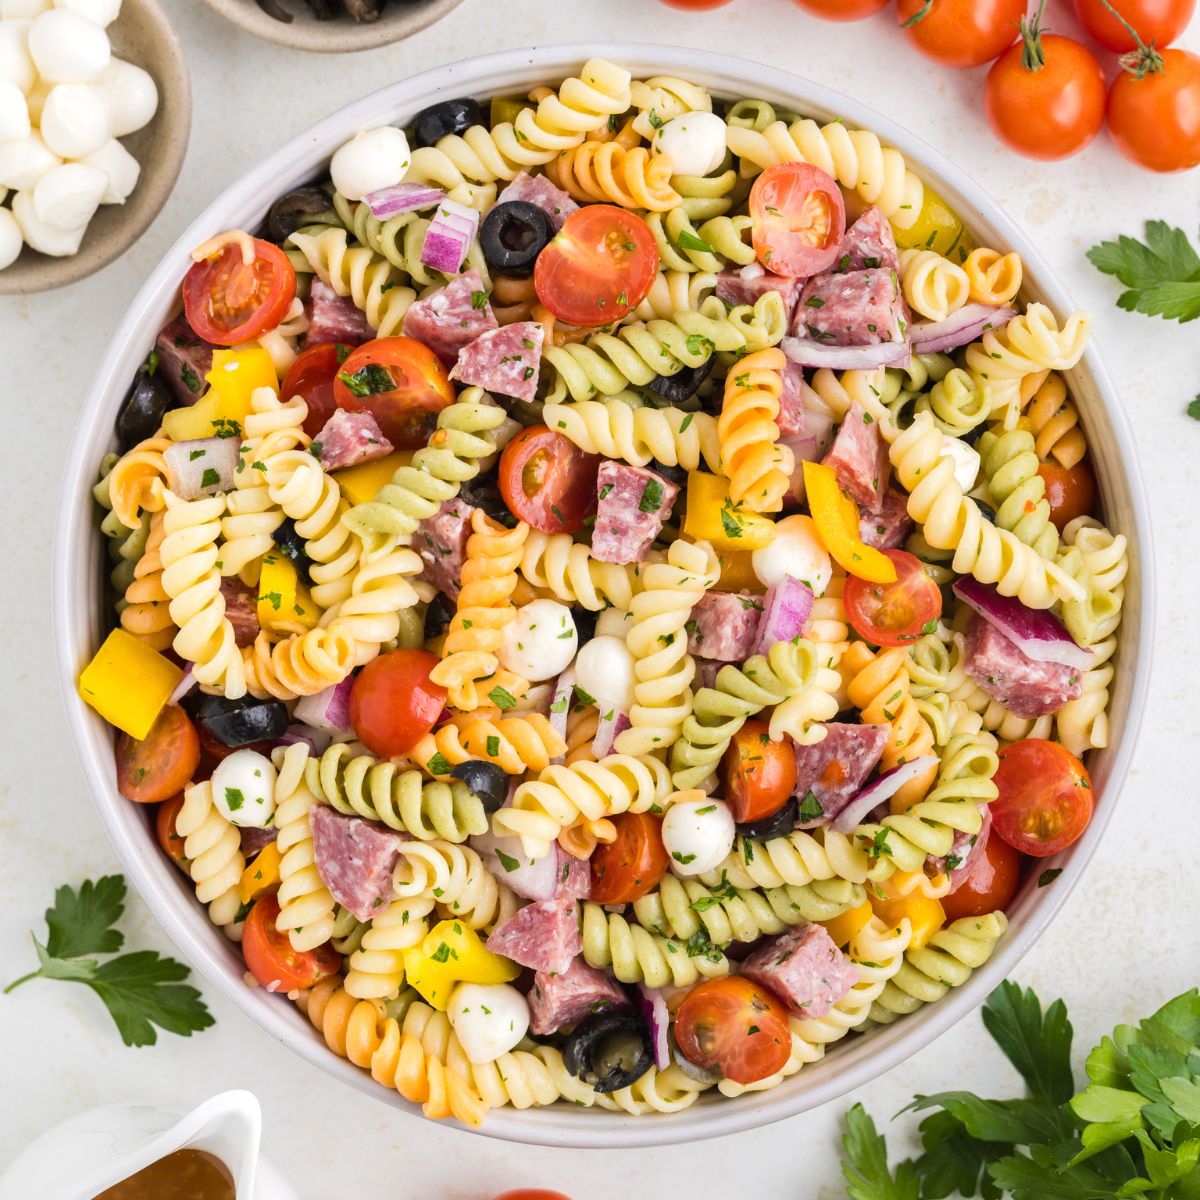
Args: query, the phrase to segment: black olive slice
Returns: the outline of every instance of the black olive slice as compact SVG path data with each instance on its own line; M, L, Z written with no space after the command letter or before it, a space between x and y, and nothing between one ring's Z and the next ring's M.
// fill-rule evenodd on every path
M645 1074L655 1063L648 1027L640 1018L626 1011L598 1013L585 1019L567 1038L563 1048L563 1062L569 1072L601 1093L608 1093L630 1086Z

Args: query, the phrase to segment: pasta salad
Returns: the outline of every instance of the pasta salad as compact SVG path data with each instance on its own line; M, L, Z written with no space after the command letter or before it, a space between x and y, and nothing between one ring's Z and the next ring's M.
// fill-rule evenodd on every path
M277 199L257 235L231 230L196 248L172 319L134 379L95 493L112 556L117 622L79 679L79 695L116 728L119 791L152 808L159 846L188 875L214 923L242 947L249 980L299 1004L330 1048L434 1116L479 1125L490 1107L572 1103L635 1114L683 1110L709 1089L728 1097L776 1086L837 1042L936 1002L992 956L1021 876L1080 836L1093 810L1085 754L1104 745L1127 562L1126 538L1101 523L1084 428L1064 376L1082 357L1091 318L1023 303L1020 257L979 245L945 201L875 135L663 77L635 81L619 64L592 60L574 77L523 96L439 101L401 127L364 130L334 154L328 176Z

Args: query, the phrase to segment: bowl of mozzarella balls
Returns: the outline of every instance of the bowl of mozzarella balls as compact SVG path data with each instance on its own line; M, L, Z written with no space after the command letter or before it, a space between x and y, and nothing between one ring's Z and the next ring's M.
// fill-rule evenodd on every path
M88 277L124 252L149 226L170 193L182 165L190 124L190 88L181 43L156 0L0 0L0 294L40 292Z

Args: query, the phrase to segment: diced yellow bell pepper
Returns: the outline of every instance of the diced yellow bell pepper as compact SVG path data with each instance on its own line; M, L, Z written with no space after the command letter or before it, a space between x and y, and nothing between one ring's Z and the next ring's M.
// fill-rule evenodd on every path
M862 904L843 913L835 918L820 922L835 944L840 948L845 948L856 934L861 931L870 920L874 912L869 900L864 900Z
M771 519L730 500L728 479L701 472L690 472L688 476L686 512L682 532L696 541L707 540L719 554L729 551L748 552L764 548L775 538L775 524Z
M297 628L310 629L317 627L319 612L307 589L300 580L297 569L291 561L276 550L263 556L258 586L257 611L260 627L274 631L295 632Z
M246 905L260 896L278 888L281 882L280 866L282 857L276 842L270 842L245 868L238 883L238 893L241 904Z
M446 1011L454 986L461 982L486 984L510 982L520 974L520 967L508 959L486 949L476 932L459 919L447 919L437 924L420 944L404 951L404 967L407 980L431 1006L441 1011Z
M946 922L946 915L939 901L916 893L895 899L885 899L872 894L869 902L875 914L890 927L896 927L904 917L909 920L912 930L911 949L917 949L926 945L932 937Z
M933 250L959 264L965 261L974 245L960 218L941 196L926 183L922 207L915 222L907 229L893 228L897 245L901 249L916 248Z
M268 353L260 347L254 346L240 350L222 349L214 351L212 367L206 376L210 390L192 406L172 410L164 416L163 427L166 435L176 441L192 440L217 436L240 436L246 416L251 412L251 397L256 388L267 387L277 394L279 383L273 363Z
M807 499L812 517L821 538L832 557L849 573L870 582L891 584L897 577L895 565L880 551L867 545L861 540L858 507L842 490L833 467L805 460L803 470Z
M182 670L156 650L123 629L113 630L78 678L78 694L108 722L139 741L147 736L183 674Z
M714 590L726 592L747 590L756 591L760 590L762 585L753 569L752 554L748 551L728 551L719 554L720 578Z
M490 103L490 113L491 127L494 128L498 124L506 122L513 123L522 109L531 107L530 102L524 97L494 97Z
M369 502L383 486L390 481L395 471L411 462L412 453L408 451L395 451L387 456L338 471L335 476L343 496L353 505Z

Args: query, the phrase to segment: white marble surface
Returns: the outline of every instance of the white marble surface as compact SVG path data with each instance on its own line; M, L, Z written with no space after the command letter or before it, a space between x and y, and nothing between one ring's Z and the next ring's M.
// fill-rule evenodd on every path
M1157 531L1161 605L1155 683L1134 768L1104 845L1059 919L1021 966L1019 978L1045 995L1067 997L1081 1043L1197 982L1195 955L1200 895L1189 887L1198 827L1188 760L1200 653L1195 640L1197 450L1200 430L1183 412L1200 388L1200 337L1191 329L1119 313L1114 288L1082 256L1088 245L1158 216L1196 232L1200 209L1200 172L1163 179L1137 172L1102 140L1078 159L1049 167L1017 159L992 141L980 112L982 73L957 74L927 65L896 35L890 13L851 27L819 23L784 0L739 0L715 12L688 15L650 0L467 0L449 19L402 45L350 58L307 57L242 36L196 0L164 0L188 46L195 97L194 132L179 187L150 232L122 260L83 285L49 295L0 300L0 390L6 414L0 561L6 577L0 655L6 685L0 700L0 981L22 974L34 960L28 938L57 883L120 869L90 805L50 676L49 567L60 460L95 361L140 282L185 223L258 156L325 112L401 75L464 55L537 42L633 37L724 50L793 69L885 110L956 160L1020 220L1081 303L1097 313L1096 335L1134 422L1148 479ZM38 981L0 1000L0 1164L65 1113L108 1100L142 1098L183 1108L226 1086L251 1087L264 1102L268 1150L291 1172L305 1197L368 1195L466 1200L524 1184L556 1187L581 1200L625 1194L795 1200L842 1195L835 1142L845 1102L720 1143L617 1154L516 1148L417 1122L332 1081L279 1047L209 990L217 1026L187 1041L165 1036L156 1049L125 1050L98 1004L84 989ZM858 1095L879 1118L893 1114L916 1092L961 1085L985 1092L1012 1086L1009 1074L973 1017ZM131 945L172 950L168 939L133 897L126 925ZM1065 32L1075 27L1065 0L1051 0L1050 24ZM1200 50L1200 20L1184 42Z

